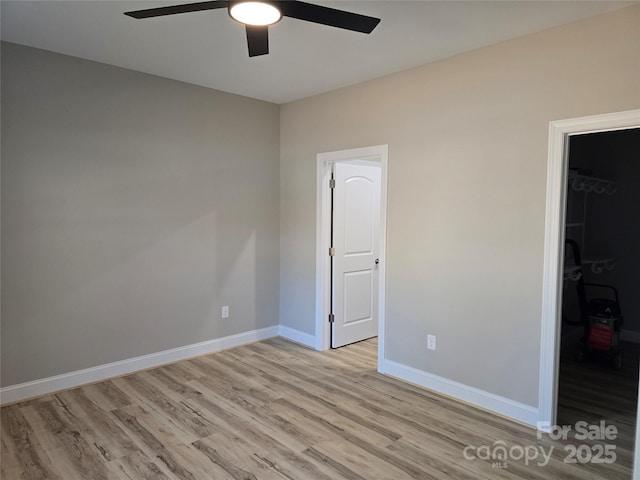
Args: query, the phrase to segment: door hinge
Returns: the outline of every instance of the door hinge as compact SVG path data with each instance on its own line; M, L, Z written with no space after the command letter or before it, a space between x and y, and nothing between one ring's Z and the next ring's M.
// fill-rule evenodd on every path
M335 256L336 251L335 247L330 247L329 250L329 256Z
M334 178L331 178L329 182L329 188L334 189L336 185L336 182Z
M335 315L333 314L329 314L329 323L334 323L335 321Z

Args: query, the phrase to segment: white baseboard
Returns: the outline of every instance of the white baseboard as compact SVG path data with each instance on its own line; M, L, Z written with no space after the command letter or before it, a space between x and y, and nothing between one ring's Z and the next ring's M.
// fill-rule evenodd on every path
M279 327L279 335L282 337L292 341L309 347L315 349L316 345L316 340L314 335L308 334L292 328L281 325Z
M536 426L539 419L537 408L469 386L404 365L384 359L381 369L384 373L429 389L513 419L529 425Z
M631 330L626 330L622 329L620 333L620 340L635 343L640 343L640 332Z
M150 368L198 356L217 352L229 348L277 336L281 327L274 326L219 338L124 360L110 363L24 383L0 388L0 404L12 403L62 390L96 382Z

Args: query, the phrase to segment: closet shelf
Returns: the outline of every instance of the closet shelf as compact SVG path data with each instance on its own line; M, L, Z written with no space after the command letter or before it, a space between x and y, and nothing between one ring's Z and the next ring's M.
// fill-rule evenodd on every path
M582 275L582 270L581 266L575 265L565 265L564 270L563 276L564 280L568 280L575 281L579 280Z
M577 191L581 191L586 193L590 193L612 195L616 193L617 189L617 185L614 181L580 174L570 170L569 173L569 184L572 190Z
M575 243L575 248L582 251L589 250L585 244L587 230L588 194L605 195L612 195L616 193L617 187L616 182L584 174L586 170L574 169L568 171L567 210L567 217L573 217L565 224L567 239ZM564 266L563 280L579 281L589 271L594 274L600 274L614 269L617 261L612 257L587 257L577 260L578 265L571 265L571 258L564 257L568 263ZM580 193L577 197L574 192Z
M585 258L581 261L585 267L589 266L592 272L596 274L599 274L606 270L609 271L614 269L617 263L615 258Z
M602 273L606 270L609 271L614 269L616 265L616 260L613 258L586 258L582 260L582 266L578 265L565 265L563 272L563 279L566 280L576 281L580 279L583 274L583 269L589 268L593 274L598 274Z

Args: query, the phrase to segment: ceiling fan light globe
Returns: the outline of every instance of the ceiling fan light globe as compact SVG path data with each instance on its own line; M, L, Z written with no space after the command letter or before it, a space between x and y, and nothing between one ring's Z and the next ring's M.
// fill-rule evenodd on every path
M265 26L274 24L281 20L282 14L278 8L271 3L259 1L240 1L229 4L229 15L238 22L246 25L261 26Z

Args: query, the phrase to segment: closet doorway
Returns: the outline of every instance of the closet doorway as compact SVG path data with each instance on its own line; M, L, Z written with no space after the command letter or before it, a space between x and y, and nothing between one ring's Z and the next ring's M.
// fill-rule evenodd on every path
M633 459L633 440L636 428L640 341L640 217L640 128L569 136L565 220L565 244L563 268L557 415L556 425L575 426L580 422L600 426L602 422L615 428L616 463L629 466Z

